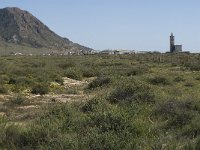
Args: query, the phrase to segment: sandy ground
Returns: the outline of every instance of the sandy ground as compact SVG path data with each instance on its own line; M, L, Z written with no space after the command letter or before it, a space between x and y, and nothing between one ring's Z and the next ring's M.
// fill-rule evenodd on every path
M56 86L61 86L65 89L76 88L79 90L74 94L68 94L64 93L60 94L56 94L52 92L48 93L50 94L42 95L35 95L30 93L30 90L29 92L25 92L26 97L29 101L30 102L24 105L17 105L13 107L6 107L5 104L7 102L15 95L12 93L8 95L0 95L0 116L8 116L9 118L13 118L10 120L19 120L24 118L29 117L29 115L33 114L40 111L37 111L42 109L44 105L49 104L60 103L64 103L78 101L85 101L91 98L93 96L86 94L84 94L84 88L95 78L88 78L85 80L81 81L72 79L65 77L62 79L64 80L64 84L63 85L59 85L59 84ZM53 83L56 84L58 83Z

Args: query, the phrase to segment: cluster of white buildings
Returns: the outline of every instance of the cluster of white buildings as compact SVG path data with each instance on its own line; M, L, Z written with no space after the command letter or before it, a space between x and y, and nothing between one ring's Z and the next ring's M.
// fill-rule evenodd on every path
M121 49L117 50L119 49L114 50L109 49L101 51L100 51L97 53L102 54L114 55L117 54L139 54L152 53L152 51L143 51L129 50L125 50Z
M82 51L74 51L62 52L58 52L44 53L40 55L47 56L58 55L62 56L73 55L96 55L94 54L99 55L103 54L108 55L118 55L123 54L121 55L126 54L139 54L152 53L152 51L141 51L129 50L117 49L111 50L113 49L108 49L100 51L96 50L88 51L89 52L85 51L84 52ZM34 54L24 54L19 52L13 53L15 52L11 53L11 55L26 55L31 56Z

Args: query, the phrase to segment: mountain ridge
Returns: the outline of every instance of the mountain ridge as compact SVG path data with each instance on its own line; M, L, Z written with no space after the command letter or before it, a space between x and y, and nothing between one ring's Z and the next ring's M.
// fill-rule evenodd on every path
M78 44L71 41L67 38L64 38L58 35L47 27L45 24L30 13L29 12L16 7L5 7L7 8L0 9L0 41L3 41L9 44L10 43L22 46L25 46L38 49L42 48L44 49L48 49L55 52L60 53L64 53L73 51L73 53L87 53L92 51L92 49Z

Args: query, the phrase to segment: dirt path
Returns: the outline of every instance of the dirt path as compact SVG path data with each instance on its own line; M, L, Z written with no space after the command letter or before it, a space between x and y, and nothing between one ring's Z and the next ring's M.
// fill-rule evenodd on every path
M10 101L10 100L14 95L15 94L5 95L0 95L0 116L7 116L13 122L18 122L20 123L30 119L30 120L34 118L34 116L38 116L36 114L41 112L45 105L50 104L50 105L56 103L64 103L78 101L85 101L91 98L91 95L85 94L84 92L84 88L95 78L88 78L82 81L72 79L65 77L62 79L64 80L63 85L59 85L58 83L52 83L53 85L63 89L64 92L59 93L53 92L53 91L48 94L44 95L35 95L30 93L25 93L28 103L24 105L19 105L7 106L6 103Z
M81 81L72 79L65 77L63 79L64 81L62 87L63 85L64 89L72 90L71 92L71 93L66 92L59 94L54 93L52 92L48 94L42 96L40 95L30 95L31 99L36 98L41 98L41 100L36 102L50 103L59 102L65 103L68 102L78 101L82 101L87 99L91 96L89 95L84 94L84 89L89 83L89 81L93 79L93 78ZM73 90L73 89L75 89L75 93Z

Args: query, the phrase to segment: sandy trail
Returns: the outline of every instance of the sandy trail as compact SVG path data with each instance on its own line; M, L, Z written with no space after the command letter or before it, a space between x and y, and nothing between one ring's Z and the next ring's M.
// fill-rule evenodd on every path
M16 96L12 93L11 93L7 95L0 95L0 116L7 116L11 118L15 118L17 120L24 118L27 113L31 114L36 112L40 112L40 111L44 105L49 104L60 103L64 103L78 101L85 101L91 98L91 95L89 95L84 93L84 88L95 78L86 78L88 79L82 81L71 79L72 78L63 77L64 83L63 81L63 85L60 85L56 83L58 87L61 87L65 89L71 89L75 88L77 89L76 93L70 94L64 93L58 94L51 92L45 95L35 95L30 93L30 91L26 93L25 94L29 102L25 105L14 105L14 107L10 107L5 105L13 96Z

